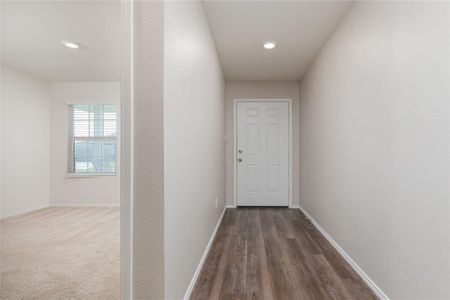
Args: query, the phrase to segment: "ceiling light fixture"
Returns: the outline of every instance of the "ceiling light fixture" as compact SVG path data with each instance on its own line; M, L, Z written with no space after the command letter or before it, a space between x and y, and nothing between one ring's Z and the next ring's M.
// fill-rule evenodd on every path
M272 49L276 47L276 43L273 41L266 41L265 43L264 41L263 47L266 49Z
M69 41L62 41L62 44L69 48L73 49L77 49L81 47L77 44L73 42Z

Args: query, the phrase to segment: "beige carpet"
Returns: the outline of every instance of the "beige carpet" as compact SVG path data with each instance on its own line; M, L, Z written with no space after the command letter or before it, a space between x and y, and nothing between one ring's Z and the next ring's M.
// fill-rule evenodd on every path
M1 221L1 279L1 299L119 299L119 287L120 221L119 208L101 207L52 207L5 219Z

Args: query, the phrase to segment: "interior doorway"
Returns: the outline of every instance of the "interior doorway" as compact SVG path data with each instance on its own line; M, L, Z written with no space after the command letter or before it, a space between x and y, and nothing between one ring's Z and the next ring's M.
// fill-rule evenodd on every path
M1 179L2 193L0 210L1 244L0 299L119 299L122 294L129 293L129 232L130 207L129 188L122 189L129 177L129 150L130 64L131 15L129 4L112 1L1 1L1 138ZM122 137L128 143L125 147L122 142Z

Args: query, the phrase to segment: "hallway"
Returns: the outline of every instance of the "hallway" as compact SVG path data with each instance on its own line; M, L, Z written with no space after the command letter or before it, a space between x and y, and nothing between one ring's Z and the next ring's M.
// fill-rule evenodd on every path
M0 115L0 299L159 300L213 300L217 299L274 300L450 300L450 209L450 1L303 0L222 0L148 1L133 0L37 1L1 1Z
M191 299L356 299L376 299L372 292L324 237L316 229L300 210L283 208L242 208L234 209L228 208L225 214L191 297Z

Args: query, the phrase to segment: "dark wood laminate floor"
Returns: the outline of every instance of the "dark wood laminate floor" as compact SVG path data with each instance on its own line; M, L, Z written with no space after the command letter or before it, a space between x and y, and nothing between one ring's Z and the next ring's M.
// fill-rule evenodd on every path
M236 209L227 209L214 241L190 298L192 299L314 299L318 300L335 299L353 299L358 300L377 299L368 287L324 237L315 228L298 209L276 208L240 208Z

